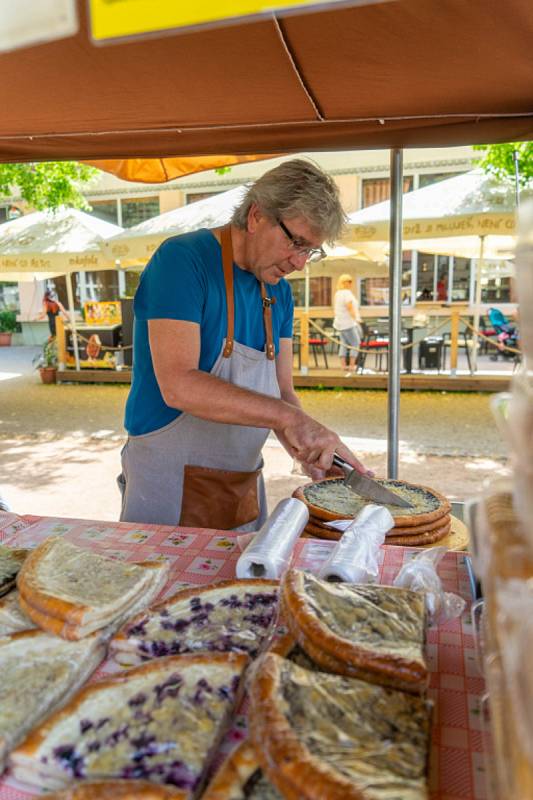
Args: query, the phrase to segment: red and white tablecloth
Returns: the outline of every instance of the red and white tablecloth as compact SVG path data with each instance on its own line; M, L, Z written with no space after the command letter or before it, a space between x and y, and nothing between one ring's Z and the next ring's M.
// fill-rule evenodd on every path
M481 700L485 687L477 667L469 609L471 597L464 553L448 552L440 563L439 571L445 590L458 593L468 601L463 617L428 631L427 657L431 676L429 695L436 702L432 738L432 800L484 800L487 796L485 786L484 742ZM0 543L18 547L34 547L50 535L62 535L76 544L126 561L167 560L171 563L169 580L163 595L168 596L184 585L203 585L216 581L235 577L235 567L240 551L234 534L215 530L200 529L29 516L21 517L0 513ZM335 543L328 541L302 539L296 544L294 560L296 566L314 571L326 558ZM390 584L403 563L417 551L404 547L384 546L381 553L380 583ZM0 783L0 800L22 800L36 794L6 776ZM224 750L230 749L246 736L246 715L240 713L225 741ZM112 662L104 662L95 676L118 669Z

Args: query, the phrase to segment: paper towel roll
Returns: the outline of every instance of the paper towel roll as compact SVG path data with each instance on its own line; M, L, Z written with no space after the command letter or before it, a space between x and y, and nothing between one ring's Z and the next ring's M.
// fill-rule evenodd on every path
M280 501L272 513L239 558L236 567L236 574L239 579L260 577L274 579L279 578L285 569L289 566L295 544L307 524L309 517L309 513L306 504L295 498L290 498Z
M356 583L365 583L378 577L378 555L380 546L384 543L386 533L394 526L394 521L389 511L384 507L370 504L364 507L358 516L346 530L341 538L320 570L319 577L329 581L334 581Z

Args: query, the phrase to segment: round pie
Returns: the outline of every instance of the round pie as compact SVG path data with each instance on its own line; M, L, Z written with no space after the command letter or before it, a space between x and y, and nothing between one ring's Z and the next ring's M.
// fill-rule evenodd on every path
M356 494L346 486L342 478L331 478L301 486L294 492L294 496L306 503L311 514L320 519L329 520L354 518L371 501ZM451 509L449 501L437 491L427 487L399 480L383 479L376 482L409 502L413 508L391 505L386 506L395 520L395 525L403 527L420 526L438 519L449 513Z

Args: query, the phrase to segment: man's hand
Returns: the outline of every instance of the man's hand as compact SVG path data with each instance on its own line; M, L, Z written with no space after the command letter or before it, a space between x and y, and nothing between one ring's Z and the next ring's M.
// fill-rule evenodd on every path
M332 469L333 454L337 452L343 459L361 473L366 474L367 470L351 451L343 444L338 435L306 414L300 409L294 408L294 412L288 422L276 433L290 454L302 463L307 474L315 480L319 479L314 475L324 477L326 473ZM333 474L343 474L335 468Z

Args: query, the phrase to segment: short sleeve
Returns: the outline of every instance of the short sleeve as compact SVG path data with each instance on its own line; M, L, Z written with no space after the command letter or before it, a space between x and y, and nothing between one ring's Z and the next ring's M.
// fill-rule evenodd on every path
M288 283L284 286L283 305L283 317L281 321L279 334L280 338L292 338L293 332L294 304L292 292Z
M169 239L161 245L152 257L144 271L135 297L134 308L136 318L145 321L153 319L169 319L195 322L200 324L206 299L206 286L201 260L194 252L193 248L180 243L177 239Z

